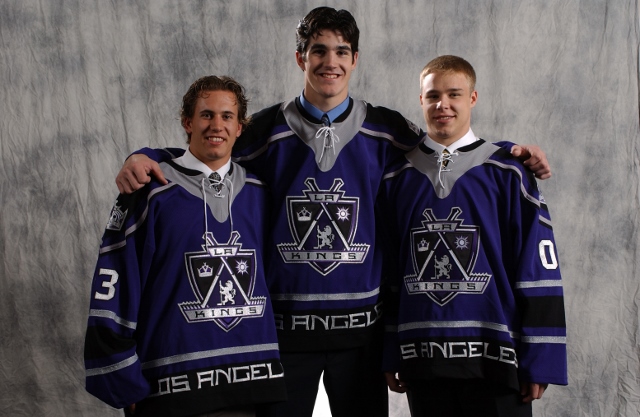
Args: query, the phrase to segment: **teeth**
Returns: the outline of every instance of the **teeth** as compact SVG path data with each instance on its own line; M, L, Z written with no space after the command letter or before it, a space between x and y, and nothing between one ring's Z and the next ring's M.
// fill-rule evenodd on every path
M206 139L213 142L222 142L223 140L222 138L216 137L210 137Z
M339 77L336 75L330 75L324 74L323 77L325 78L334 79Z

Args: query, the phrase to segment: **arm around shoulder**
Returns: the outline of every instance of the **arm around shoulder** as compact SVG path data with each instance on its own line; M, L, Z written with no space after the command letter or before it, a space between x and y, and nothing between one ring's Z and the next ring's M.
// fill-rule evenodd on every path
M520 145L507 141L500 141L493 143L496 145L507 151L512 155L520 160L534 175L538 179L544 180L551 177L551 169L545 153L541 148L535 145Z
M544 180L551 177L551 169L545 153L541 148L535 145L516 145L511 148L511 154L521 160L525 166L529 168L538 179Z
M176 148L166 149L159 149L143 148L131 155L124 163L116 178L116 182L119 192L123 194L130 194L148 184L151 180L151 176L155 177L161 184L168 184L158 163L166 161L183 154L184 150Z

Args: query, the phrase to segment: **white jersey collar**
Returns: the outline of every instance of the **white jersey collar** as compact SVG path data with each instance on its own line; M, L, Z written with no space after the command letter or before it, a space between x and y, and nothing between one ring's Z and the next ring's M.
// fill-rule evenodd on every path
M207 177L213 172L208 166L198 159L187 149L183 156L173 159L174 162L181 166L192 170L196 170L201 172ZM225 175L229 172L231 165L231 160L229 159L226 164L219 168L216 172L224 179Z
M473 143L478 140L478 139L470 128L469 131L461 138L456 141L450 145L446 147L437 142L432 139L427 135L424 144L433 150L441 154L442 154L445 149L451 153L462 147L469 145Z

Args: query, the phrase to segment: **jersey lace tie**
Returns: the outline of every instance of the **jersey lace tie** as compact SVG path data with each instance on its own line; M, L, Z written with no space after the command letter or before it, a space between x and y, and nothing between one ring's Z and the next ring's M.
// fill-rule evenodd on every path
M455 163L453 156L459 154L456 152L450 153L447 149L443 149L445 150L440 154L434 156L437 157L437 161L439 168L438 175L438 179L441 187L445 189L442 179L442 172L451 172L451 169L447 167L450 162Z
M324 155L325 149L329 148L333 149L334 156L335 154L335 143L339 142L339 138L334 132L335 128L330 126L330 121L327 115L325 113L321 119L324 126L319 129L316 134L315 138L323 138L323 145L320 159L321 161Z

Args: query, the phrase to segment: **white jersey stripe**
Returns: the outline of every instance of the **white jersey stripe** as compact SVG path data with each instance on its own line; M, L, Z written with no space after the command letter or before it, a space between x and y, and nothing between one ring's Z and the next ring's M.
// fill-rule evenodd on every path
M348 293L326 294L271 294L271 300L284 301L326 301L349 300L359 300L369 298L378 295L381 289L377 288L369 292L359 293Z
M539 281L520 281L515 284L516 289L539 288L562 287L562 282L559 280L543 280Z
M137 326L136 322L129 321L122 318L118 316L113 312L108 310L92 309L88 312L90 317L100 317L110 319L116 323L125 327L135 330Z
M265 351L278 350L278 343L274 343L270 344L265 344L233 347L196 352L168 357L142 363L142 369L146 369L174 364L176 363L215 357L247 353L260 352Z
M566 337L558 336L525 336L520 340L524 343L536 344L537 343L549 343L562 344L566 344Z
M124 360L120 362L106 367L98 368L86 369L86 376L88 377L107 374L127 367L135 363L138 359L137 353L133 355L133 356Z

